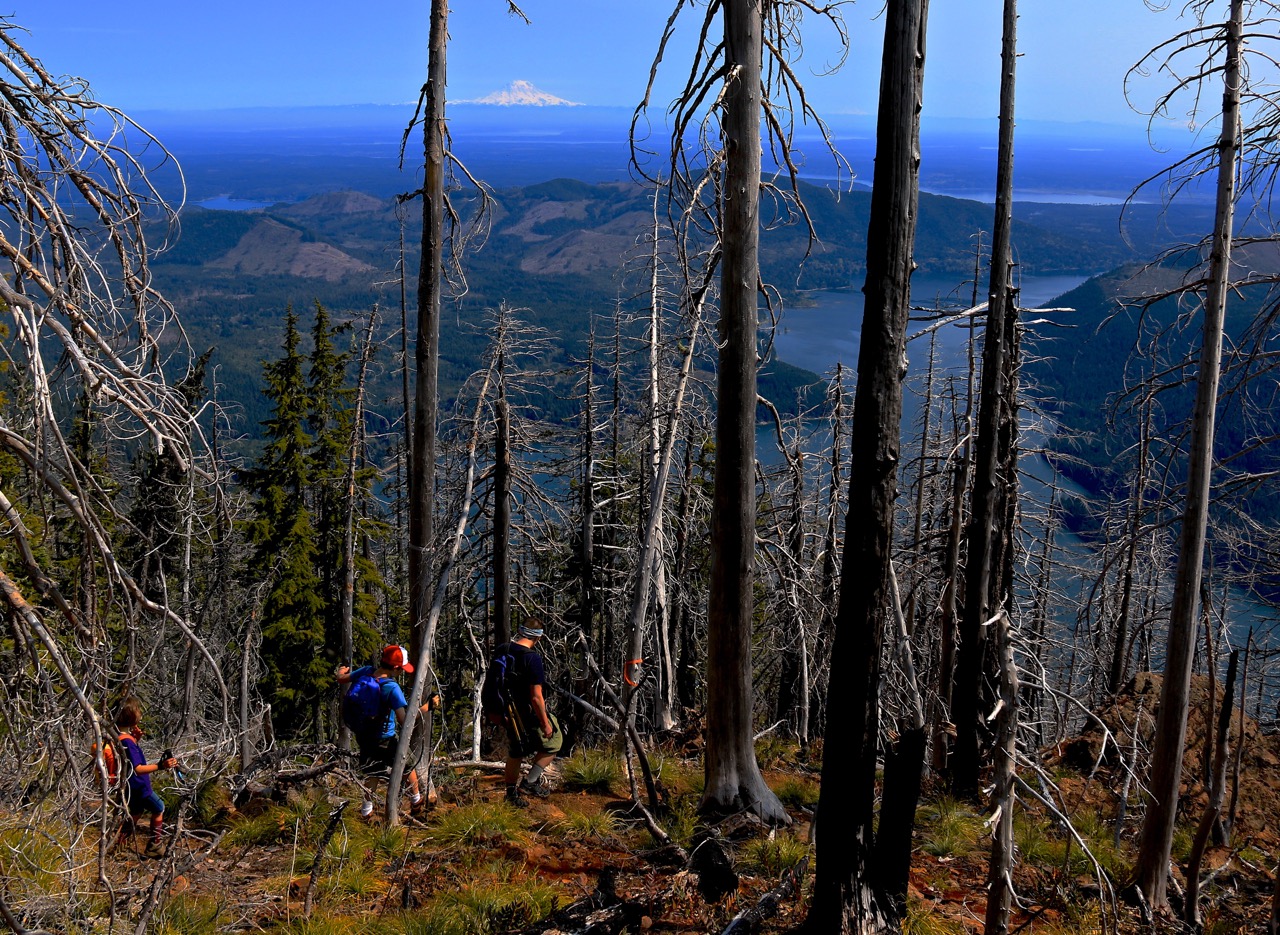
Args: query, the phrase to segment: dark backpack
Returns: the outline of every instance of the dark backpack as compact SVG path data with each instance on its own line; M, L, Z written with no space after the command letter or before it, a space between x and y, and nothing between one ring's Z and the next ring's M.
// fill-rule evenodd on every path
M352 681L343 697L341 707L343 723L357 736L366 736L382 729L382 720L387 715L380 681L370 672L361 675Z
M522 654L514 643L504 643L498 647L487 671L481 693L481 705L484 713L494 719L502 719L517 715L519 709L516 705L515 690L518 685Z

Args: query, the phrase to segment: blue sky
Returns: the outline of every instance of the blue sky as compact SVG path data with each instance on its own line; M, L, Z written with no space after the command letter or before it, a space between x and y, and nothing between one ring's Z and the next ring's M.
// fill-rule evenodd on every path
M130 111L397 102L413 99L425 75L427 0L368 0L360 5L334 0L221 0L217 4L146 0L11 0L0 7L31 32L25 43L53 72L87 77L99 99ZM640 98L660 32L675 0L520 0L531 25L508 15L506 0L456 0L450 19L449 92L452 99L476 98L522 78L560 97L595 105L633 106ZM1122 82L1126 70L1152 45L1178 29L1174 11L1153 11L1141 0L1021 0L1018 110L1022 119L1142 123L1123 101ZM927 117L992 117L996 116L1001 0L938 0L931 11L925 103ZM807 88L816 106L825 113L872 111L877 90L881 3L861 2L843 8L854 45L843 71L831 77L810 76ZM804 73L819 72L833 51L829 28L814 19L806 23L807 53L799 66ZM670 50L658 101L666 103L687 66L687 45ZM695 20L686 9L683 35L689 36Z

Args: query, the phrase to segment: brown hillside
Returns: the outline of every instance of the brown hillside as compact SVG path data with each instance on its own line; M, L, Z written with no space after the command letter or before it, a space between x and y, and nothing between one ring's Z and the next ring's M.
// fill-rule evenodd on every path
M370 272L373 267L328 244L304 241L304 233L266 217L246 233L232 250L208 264L213 268L226 269L249 275L280 275L336 281L352 274Z
M563 202L547 201L538 203L526 211L513 223L503 232L517 236L527 242L534 242L552 240L551 235L538 232L536 227L549 221L568 219L575 221L582 221L586 220L588 201Z
M1137 722L1139 774L1149 760L1163 676L1153 673L1138 673L1111 703L1096 713L1099 720L1076 738L1051 751L1048 759L1099 779L1101 786L1120 789L1124 771L1134 762L1134 726ZM1254 718L1245 716L1243 753L1241 757L1236 830L1261 847L1271 847L1280 840L1271 822L1280 809L1280 735L1263 734ZM1210 681L1204 676L1193 677L1179 813L1192 822L1198 818L1207 801L1204 764ZM1231 730L1232 766L1228 770L1228 786L1224 809L1229 806L1239 727L1239 687L1237 683ZM1216 686L1217 704L1221 704L1222 682ZM1107 739L1102 724L1112 735Z
M293 205L272 210L282 215L296 217L318 217L379 212L388 208L388 202L365 193L352 191L326 193L312 197Z
M635 246L637 234L606 234L598 230L576 231L539 244L530 246L520 264L522 271L546 275L587 273L591 271L617 269L620 258L627 255Z

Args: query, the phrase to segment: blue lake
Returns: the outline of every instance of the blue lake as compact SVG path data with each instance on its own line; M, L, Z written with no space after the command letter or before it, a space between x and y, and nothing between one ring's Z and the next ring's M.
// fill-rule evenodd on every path
M863 295L859 290L810 292L805 297L805 305L784 308L774 335L774 351L780 360L825 376L840 362L850 369L856 368L859 343L859 332L863 311ZM938 307L958 310L969 307L972 299L972 284L964 285L952 278L932 276L915 276L912 283L912 303L917 306ZM1085 276L1023 277L1021 301L1026 308L1042 306L1085 281ZM952 326L940 330L939 338L944 357L962 349L968 336L968 327ZM924 361L928 350L913 343L908 348L909 359L914 363ZM920 330L926 323L912 324L913 330Z

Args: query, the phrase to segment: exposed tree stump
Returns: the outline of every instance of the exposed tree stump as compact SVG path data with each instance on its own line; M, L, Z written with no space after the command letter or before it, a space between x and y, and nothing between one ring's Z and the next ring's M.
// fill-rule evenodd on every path
M715 903L728 894L737 890L740 882L731 860L720 841L712 834L703 832L695 837L690 859L690 869L698 875L698 892L708 903Z

